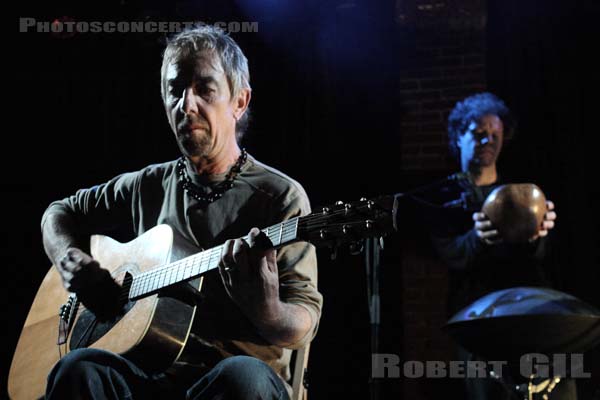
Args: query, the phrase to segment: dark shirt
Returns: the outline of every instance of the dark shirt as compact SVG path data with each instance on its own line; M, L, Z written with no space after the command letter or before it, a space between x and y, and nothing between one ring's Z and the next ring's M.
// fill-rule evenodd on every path
M409 199L417 217L423 222L421 226L430 238L436 254L449 267L449 286L448 311L451 315L481 297L493 291L520 286L548 286L543 269L546 241L543 237L532 243L518 244L504 244L488 245L478 238L474 229L473 213L480 211L486 198L492 190L499 186L501 182L484 186L477 186L465 179L447 181L429 188L413 195Z

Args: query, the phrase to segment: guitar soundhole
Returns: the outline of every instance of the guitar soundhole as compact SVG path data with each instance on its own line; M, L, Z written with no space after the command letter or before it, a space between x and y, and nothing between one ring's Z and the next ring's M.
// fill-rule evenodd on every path
M80 312L73 328L71 338L69 344L71 350L79 348L85 348L97 341L110 331L135 305L136 301L128 301L123 304L119 313L112 318L105 320L100 320L90 311L87 308ZM122 281L123 293L128 293L132 280L132 275L129 273L136 271L138 266L126 265L114 272L117 273L125 271ZM76 306L80 306L79 302Z

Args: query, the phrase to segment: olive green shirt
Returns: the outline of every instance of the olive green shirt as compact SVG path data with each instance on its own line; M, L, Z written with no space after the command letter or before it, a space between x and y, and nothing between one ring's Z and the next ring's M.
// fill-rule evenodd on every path
M185 193L176 173L176 161L151 165L139 171L120 175L103 184L87 189L80 189L75 195L51 204L44 215L42 222L52 213L70 213L85 234L109 234L116 228L134 238L159 224L168 224L178 233L200 249L207 249L221 244L229 239L245 236L253 227L264 228L293 217L310 214L309 199L300 184L273 168L267 166L249 156L233 183L233 187L225 192L221 198L209 204L201 204ZM227 295L217 270L213 270L205 275L201 293L203 298L197 309L191 333L183 355L176 366L190 366L179 370L192 369L206 371L221 359L233 355L249 355L266 362L286 381L290 379L289 362L292 349L304 347L315 336L321 312L322 297L317 288L317 263L315 248L306 242L297 242L279 249L277 255L281 301L302 306L309 312L313 326L302 340L286 349L272 345L258 335L253 325ZM194 169L186 162L186 170L192 181L208 194L212 187L225 179L226 174L206 178L196 174Z

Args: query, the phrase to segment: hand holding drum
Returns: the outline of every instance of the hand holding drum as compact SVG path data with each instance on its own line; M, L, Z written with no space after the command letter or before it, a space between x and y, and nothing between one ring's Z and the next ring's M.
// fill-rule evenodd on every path
M475 228L479 237L488 244L492 244L502 241L509 243L524 243L533 241L539 237L547 235L549 229L553 229L556 216L553 203L547 200L541 189L534 184L527 183L523 184L510 184L502 185L492 191L485 200L481 213L476 213L472 216L475 221Z

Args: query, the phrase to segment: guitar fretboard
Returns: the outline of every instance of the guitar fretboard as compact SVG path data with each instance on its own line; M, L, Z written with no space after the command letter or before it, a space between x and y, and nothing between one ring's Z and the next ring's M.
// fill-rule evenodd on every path
M129 299L134 300L139 299L155 293L167 287L196 278L209 271L217 268L221 259L225 246L222 245L203 251L179 260L140 274L133 277L129 293ZM295 217L262 230L271 241L272 247L276 248L292 242L296 240L299 220L302 217ZM248 235L244 239L248 240Z

